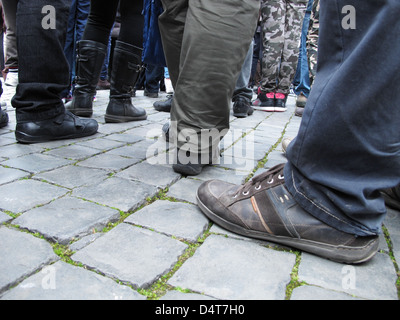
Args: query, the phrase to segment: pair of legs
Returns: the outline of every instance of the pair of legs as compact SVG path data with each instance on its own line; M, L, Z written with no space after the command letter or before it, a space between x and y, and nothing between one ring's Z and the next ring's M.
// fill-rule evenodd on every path
M74 138L91 135L97 132L98 125L96 121L90 119L86 120L80 119L65 110L61 97L62 92L68 88L69 82L69 66L64 54L64 45L69 12L70 0L55 0L49 5L48 1L42 0L33 1L25 0L19 0L16 16L19 75L19 84L16 89L16 93L12 100L12 104L16 109L16 116L17 124L15 133L18 141L25 143L30 143L69 138Z
M397 71L400 66L398 57L399 45L391 40L400 32L400 2L393 0L381 0L370 2L359 0L326 0L320 2L319 58L317 75L306 106L298 135L287 148L288 163L254 179L242 188L219 182L208 182L198 190L199 204L210 218L236 232L283 243L338 261L353 263L369 260L377 249L377 239L386 211L385 202L380 190L397 186L400 181L400 133L399 129L400 109L400 93L395 89L400 77ZM355 28L349 23L349 19L355 19ZM376 38L383 34L382 42L377 43Z
M262 78L257 99L253 102L253 106L257 109L267 111L286 111L286 100L296 71L299 54L299 44L301 37L302 25L308 0L263 0L261 12L262 22L261 26L262 28L263 53L262 64Z
M144 3L140 0L114 0L108 1L92 0L87 24L81 40L77 45L77 53L75 87L73 99L67 106L68 110L77 115L89 118L93 112L93 98L96 92L96 88L107 51L110 33L115 21L118 8L120 5L121 19L121 27L114 51L112 66L110 94L110 100L105 117L106 122L123 122L147 119L144 109L134 107L131 102L131 94L140 72L142 63L141 59L143 40L143 18L141 14Z
M170 141L177 146L177 163L173 165L174 170L186 174L193 174L191 170L185 170L188 165L198 166L193 173L198 174L202 166L219 157L218 145L224 133L229 127L229 117L232 94L255 31L260 2L256 0L223 0L219 1L207 0L184 0L172 1L162 0L164 12L159 19L160 31L167 63L174 90L174 94L171 113Z

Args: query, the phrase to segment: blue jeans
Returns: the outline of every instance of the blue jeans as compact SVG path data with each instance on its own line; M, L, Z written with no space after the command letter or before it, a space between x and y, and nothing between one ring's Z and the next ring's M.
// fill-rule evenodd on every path
M163 79L165 70L163 66L159 66L153 65L148 64L146 68L145 75L145 86L146 90L150 93L158 93L160 88L160 81Z
M293 81L294 87L294 91L296 95L300 95L302 92L308 98L310 91L310 86L309 67L307 55L307 37L309 26L311 13L314 0L309 0L303 22L300 50L299 51L299 56L297 68L295 76Z
M386 213L385 202L378 190L395 186L400 183L400 91L398 85L400 78L400 60L398 55L400 48L398 37L400 33L400 2L396 0L325 0L320 3L320 27L318 72L305 109L298 135L288 148L287 153L288 162L285 168L285 184L301 207L317 218L329 225L345 232L361 236L375 235L381 233L381 225ZM348 28L350 20L356 21L355 29Z
M76 43L81 40L88 17L90 9L90 0L71 0L69 19L68 17L68 24L64 52L70 67L70 71L71 83L75 76L75 67L76 47Z
M248 87L251 73L253 54L254 43L252 42L249 49L244 62L238 79L236 83L234 92L232 97L232 101L236 101L237 98L241 97L249 101L250 103L252 96L252 89Z

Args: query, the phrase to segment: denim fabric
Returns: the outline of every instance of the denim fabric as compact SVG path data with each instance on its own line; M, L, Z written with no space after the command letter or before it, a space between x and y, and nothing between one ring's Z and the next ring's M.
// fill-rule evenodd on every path
M397 87L400 80L400 44L397 40L400 33L400 2L396 0L326 0L320 2L320 30L318 72L304 112L298 136L289 146L287 152L288 163L285 167L285 184L298 203L313 216L342 231L362 236L377 234L381 231L381 224L386 212L385 204L379 190L400 184L400 92ZM349 8L355 8L355 29L348 28Z
M50 5L54 7L56 14L56 24L55 29L46 29L42 27L42 21L47 15L42 13L43 7L49 5L49 0L19 0L17 10L17 36L19 56L19 83L16 89L16 93L12 100L12 104L16 109L16 117L17 121L27 121L54 118L57 115L65 112L64 106L60 97L62 92L68 87L69 81L69 66L64 54L64 49L66 30L68 21L70 0L53 0Z
M302 92L308 98L310 91L310 86L309 67L307 55L307 37L309 26L313 2L315 0L309 0L303 22L301 40L301 44L300 46L298 63L296 73L293 81L294 87L294 91L296 95L300 95Z
M250 46L249 50L247 54L240 73L237 81L236 84L232 99L234 102L237 98L242 97L250 101L251 101L252 96L253 94L252 89L248 87L251 73L254 43L254 41L253 41Z
M65 46L64 51L68 62L70 67L70 71L71 81L72 82L75 76L76 45L76 43L80 41L82 37L84 30L88 17L90 9L90 0L72 0L71 2L69 18L68 19L68 26L67 30Z
M160 81L163 79L165 70L163 66L153 65L147 65L145 75L145 87L148 92L153 93L158 93L160 89Z

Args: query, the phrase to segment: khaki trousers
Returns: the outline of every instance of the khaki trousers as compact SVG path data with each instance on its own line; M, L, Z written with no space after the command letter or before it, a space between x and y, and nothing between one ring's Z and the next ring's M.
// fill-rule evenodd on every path
M216 157L218 145L220 140L229 128L229 115L233 91L256 28L260 4L259 0L162 0L164 12L159 19L159 24L167 63L172 83L174 87L174 98L171 111L170 141L174 142L178 148L200 154Z

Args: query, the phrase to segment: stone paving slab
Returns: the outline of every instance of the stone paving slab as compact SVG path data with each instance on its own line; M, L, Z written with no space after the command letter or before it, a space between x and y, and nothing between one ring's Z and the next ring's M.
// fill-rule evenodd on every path
M45 240L37 238L32 235L2 226L0 229L0 295L7 289L44 266L59 259L59 258L53 251L51 246Z
M158 232L184 239L188 241L194 242L205 232L208 227L209 221L201 212L197 206L190 204L160 200L157 201L149 205L129 216L125 221L126 222L145 227L149 229L153 229Z
M187 246L181 242L156 232L122 223L94 242L71 256L74 261L82 263L86 266L110 277L132 285L137 288L146 288L168 271L176 264L179 256L183 254Z
M171 197L175 198L179 200L190 202L194 204L197 204L196 196L196 192L186 192L189 190L197 190L204 181L196 179L187 178L183 178L171 186L170 186L166 195L169 197Z
M138 181L155 186L158 188L163 189L172 184L176 182L181 176L181 175L171 170L170 166L158 165L154 165L147 163L146 161L133 165L128 168L123 170L116 174L117 177L119 177L131 180Z
M29 179L30 180L21 180L0 186L0 209L7 210L15 213L19 213L40 205L46 204L54 199L62 196L66 194L69 190L46 183Z
M64 262L60 261L52 265L47 266L33 276L25 280L16 287L5 294L2 298L4 300L143 300L146 298L127 286L121 285L112 280L80 267L73 266Z
M358 297L366 299L398 300L396 285L397 276L396 271L388 255L383 253L377 253L375 257L366 263L354 266L342 264L323 259L303 252L301 263L299 269L299 280L304 281L308 284L316 285L324 288L342 292Z
M170 280L169 284L204 294L218 299L253 300L274 299L281 300L285 298L287 284L290 282L290 275L296 259L296 255L286 252L280 252L263 247L255 243L227 238L211 234L195 253L174 275Z
M101 152L97 149L90 148L76 144L71 144L73 145L64 146L47 151L44 154L50 155L63 158L65 159L74 160L82 160L90 157L99 153Z
M36 173L46 171L53 169L72 163L72 160L61 159L47 155L41 154L29 154L2 162L2 166L3 165L27 171L32 173Z
M79 166L73 165L69 165L64 167L41 173L34 175L34 179L44 180L50 183L54 184L70 189L86 186L98 184L104 180L109 177L109 172L104 170L92 168L87 168Z
M386 218L385 216L384 224L388 231L390 235L390 239L394 256L396 260L396 261L400 261L400 212L389 208L388 211Z
M0 185L10 182L26 177L30 176L30 173L16 169L8 168L4 167L0 167Z
M0 225L7 222L12 220L13 218L5 213L0 211Z
M125 211L134 210L145 202L147 197L152 197L157 193L158 189L154 186L149 185L141 182L128 180L116 177L111 177L98 184L74 189L72 195L78 197Z
M117 210L98 205L97 204L72 197L65 197L54 201L49 204L28 211L14 220L12 224L17 225L21 228L27 229L34 233L38 232L51 242L56 242L65 245L72 241L80 238L85 235L89 234L95 230L101 230L110 222L116 222L121 217Z
M354 297L348 294L315 286L304 285L294 289L291 296L291 300L362 300L362 299Z

